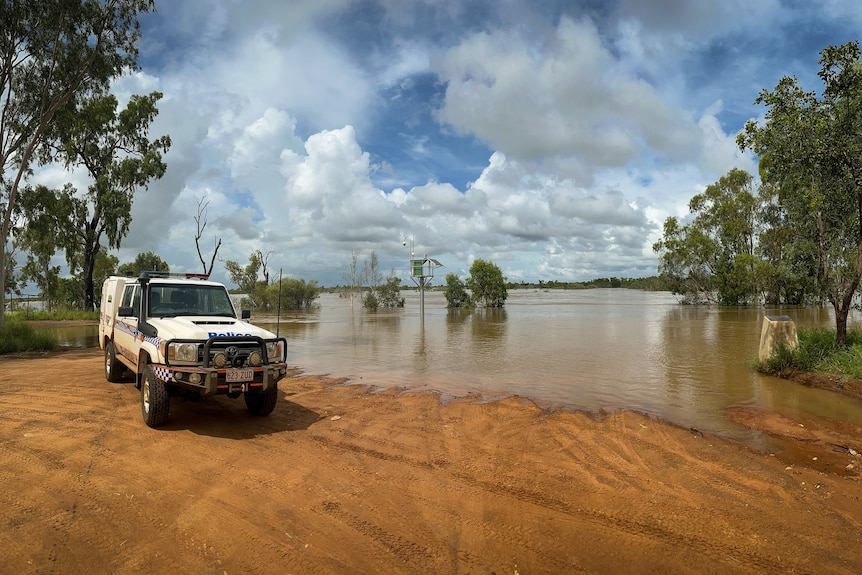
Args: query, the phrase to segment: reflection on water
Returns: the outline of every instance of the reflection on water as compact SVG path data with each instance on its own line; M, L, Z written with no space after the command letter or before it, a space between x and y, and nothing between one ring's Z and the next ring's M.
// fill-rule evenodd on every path
M335 294L323 294L318 310L283 315L279 324L261 317L253 320L288 339L289 360L306 373L328 374L375 386L435 390L447 395L478 393L490 398L513 394L529 397L544 406L559 406L589 411L635 409L676 423L748 441L753 436L725 418L727 406L759 406L788 415L818 415L862 424L862 402L755 373L749 366L756 358L763 314L788 314L799 326L832 325L829 308L807 308L775 310L681 306L671 294L619 289L568 291L512 290L504 309L448 310L441 292L425 293L425 321L420 321L418 292L405 292L406 308L371 313Z
M64 327L40 328L41 330L55 335L63 348L76 348L99 347L98 334L98 326L94 325L75 325L77 326Z

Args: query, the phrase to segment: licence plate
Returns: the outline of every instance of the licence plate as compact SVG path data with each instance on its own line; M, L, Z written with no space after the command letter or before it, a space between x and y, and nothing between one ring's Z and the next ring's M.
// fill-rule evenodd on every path
M226 382L243 382L252 381L254 377L254 369L228 369L226 372Z

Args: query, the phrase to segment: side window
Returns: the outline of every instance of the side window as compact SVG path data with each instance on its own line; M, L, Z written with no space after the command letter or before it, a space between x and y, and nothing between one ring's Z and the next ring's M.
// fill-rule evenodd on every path
M134 317L138 314L140 299L139 286L136 284L125 286L120 306L123 307L132 307Z

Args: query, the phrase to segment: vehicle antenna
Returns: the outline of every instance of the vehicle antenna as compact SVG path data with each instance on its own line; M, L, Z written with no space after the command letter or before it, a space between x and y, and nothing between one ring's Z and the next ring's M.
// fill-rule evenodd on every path
M282 279L282 268L280 268L279 273L279 288L278 292L277 315L276 337L279 337L280 333L280 317L281 301Z

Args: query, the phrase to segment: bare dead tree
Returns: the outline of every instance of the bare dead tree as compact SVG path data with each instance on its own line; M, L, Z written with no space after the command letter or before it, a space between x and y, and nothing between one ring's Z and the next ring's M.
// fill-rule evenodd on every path
M359 290L359 284L361 280L359 276L360 272L358 264L359 260L359 250L354 250L351 255L351 260L348 266L348 270L344 274L344 278L346 285L340 294L340 297L349 297L352 304Z
M200 241L207 224L207 211L210 201L203 197L198 200L198 205L197 214L195 218L197 229L195 240L198 255L203 267L203 274L211 274L218 251L221 245L221 238L216 238L214 245L214 249L208 268L201 251Z
M261 252L261 250L256 250L256 255L260 263L262 272L266 285L270 285L269 279L270 275L267 268L269 260L273 254L272 250L265 253Z

